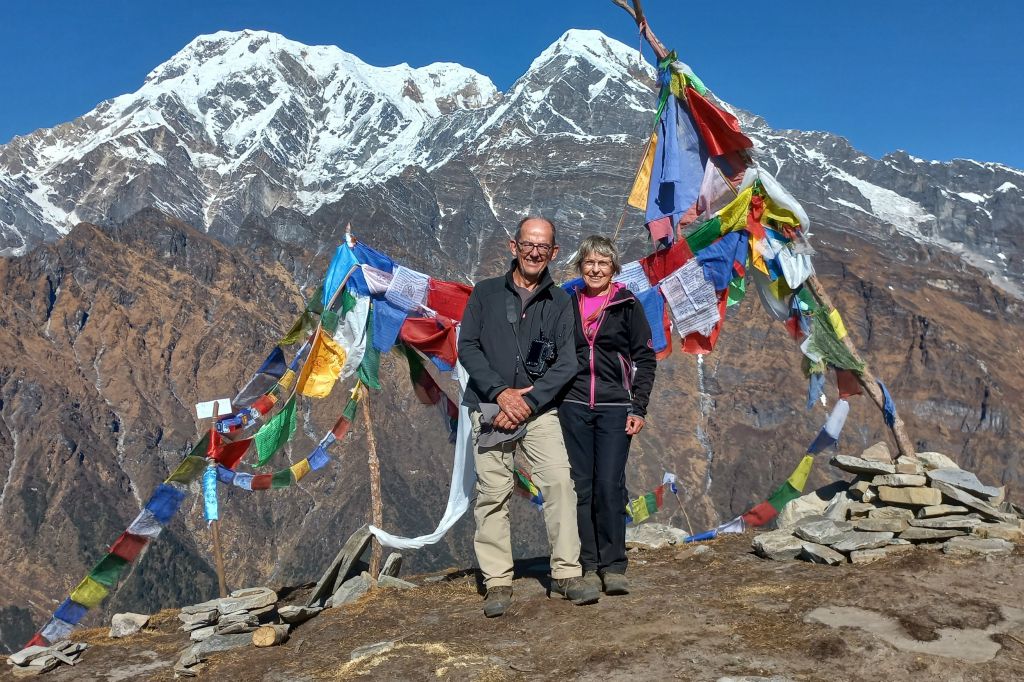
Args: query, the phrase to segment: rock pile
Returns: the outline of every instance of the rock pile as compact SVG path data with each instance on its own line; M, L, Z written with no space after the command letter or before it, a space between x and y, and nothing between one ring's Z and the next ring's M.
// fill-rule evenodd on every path
M74 666L83 651L90 645L83 642L74 642L65 640L48 646L29 646L8 657L8 664L12 666L12 672L15 677L24 677L38 675L49 671L63 664Z
M914 457L901 456L893 460L885 443L879 443L864 451L860 457L837 455L830 460L831 465L856 476L849 484L828 498L814 492L790 503L779 516L779 529L756 536L753 542L754 552L763 557L778 560L799 558L818 563L868 563L925 544L956 555L1010 553L1016 543L1024 542L1024 529L1018 509L1006 502L1004 488L983 485L973 473L960 469L952 459L939 453L923 452ZM830 493L836 490L836 483L828 486Z

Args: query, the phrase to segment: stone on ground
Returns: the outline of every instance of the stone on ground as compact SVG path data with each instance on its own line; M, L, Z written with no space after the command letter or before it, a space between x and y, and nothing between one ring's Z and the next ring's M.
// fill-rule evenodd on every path
M917 487L925 486L927 483L927 478L922 475L894 473L896 474L885 474L875 476L871 483L875 486L908 487L908 486Z
M363 573L344 582L338 590L328 601L327 607L337 607L355 601L368 592L371 587L371 579L367 573Z
M850 552L850 562L853 564L863 564L870 563L893 556L899 555L913 549L913 545L908 544L906 545L887 545L883 547L869 549L857 550Z
M1003 539L1002 540L1019 543L1024 541L1024 531L1019 524L1014 524L1002 522L995 523L981 523L972 530L973 534L981 538Z
M392 552L387 557L381 570L380 575L388 576L397 578L401 570L403 561L403 556L397 552Z
M907 474L912 474L919 475L924 473L925 469L920 460L910 457L902 456L897 459L895 464L896 468L896 473Z
M378 587L382 588L403 589L415 589L419 587L418 585L392 576L382 575L378 578L377 583Z
M940 540L944 540L958 536L965 535L965 531L958 529L939 529L910 527L898 536L902 539L914 542L935 542Z
M150 616L146 614L130 613L118 613L112 617L110 630L108 636L111 638L118 638L127 636L135 633L139 631L148 623Z
M866 460L891 464L893 459L887 444L883 440L876 443L862 452L860 458Z
M765 558L776 560L790 560L796 558L802 550L803 541L786 530L777 530L759 534L753 539L752 546L756 554Z
M963 556L978 554L1008 554L1013 551L1014 545L1010 542L1002 539L992 538L988 539L970 536L953 537L943 545L943 552L950 555Z
M846 563L847 559L843 554L839 553L824 545L811 542L804 542L799 557L813 563L832 565L836 565Z
M990 519L998 521L1005 520L1006 515L988 503L979 499L970 493L941 480L932 480L932 488L939 491L948 498L979 513L983 516Z
M951 515L947 516L918 519L913 519L909 523L912 527L936 529L953 529L970 530L982 523L980 519L973 515Z
M837 522L830 519L803 521L793 529L793 534L803 540L813 543L829 545L843 537L848 532L853 530L853 524L843 521Z
M940 481L986 499L998 497L1002 492L998 487L983 485L974 473L957 468L941 468L928 471L926 476L932 481Z
M853 521L854 529L859 531L876 532L887 532L898 533L904 531L908 526L908 520L901 518L858 518Z
M969 511L966 507L962 506L943 504L920 508L917 513L917 518L929 518L954 514L965 514Z
M885 546L895 535L891 532L868 532L852 530L844 535L841 539L831 545L834 550L841 552L847 553L858 550L876 548Z
M294 625L304 622L314 617L323 610L317 607L310 607L294 605L289 605L279 608L278 613L282 620L286 623Z
M275 604L277 600L277 593L267 587L254 587L232 591L228 597L219 600L218 609L221 614L229 614L240 611L247 611L261 608Z
M682 530L668 525L657 523L644 523L626 528L626 547L638 547L656 549L670 545L681 544L688 535Z
M900 507L882 507L869 511L868 517L874 519L898 519L909 520L915 517L912 510Z

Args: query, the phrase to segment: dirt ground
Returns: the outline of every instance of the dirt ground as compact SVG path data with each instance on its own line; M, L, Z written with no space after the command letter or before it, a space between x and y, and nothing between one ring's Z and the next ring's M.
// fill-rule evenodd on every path
M1024 679L1024 573L1020 549L1012 556L960 559L920 547L905 555L868 565L835 567L761 560L749 552L751 535L723 537L706 545L711 551L673 548L631 552L630 595L603 598L598 605L575 607L563 600L547 598L544 559L519 562L513 609L502 618L484 619L475 574L457 570L414 591L375 590L352 605L329 610L297 628L285 645L264 649L248 648L212 654L197 679L282 681L370 679L419 680L612 680L627 679L908 680L1006 681ZM122 640L108 640L104 630L83 630L75 636L93 643L75 668L61 667L45 676L49 681L173 680L172 666L188 637L178 629L175 612L162 612L144 632ZM389 641L394 645L384 652L349 660L354 648ZM14 679L6 668L1 679Z

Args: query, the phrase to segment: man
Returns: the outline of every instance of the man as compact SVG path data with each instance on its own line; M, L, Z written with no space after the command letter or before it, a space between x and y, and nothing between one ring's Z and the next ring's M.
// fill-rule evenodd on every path
M464 311L459 340L459 357L470 378L463 402L470 409L474 426L477 485L475 550L486 588L484 612L487 617L501 616L511 603L513 570L508 505L513 489L514 454L519 450L531 466L533 480L541 491L551 557L551 589L578 605L597 602L599 591L581 579L575 493L556 409L578 367L573 329L574 315L568 294L554 285L547 266L558 253L555 225L547 218L529 217L522 220L508 246L515 259L507 275L483 281L476 286Z

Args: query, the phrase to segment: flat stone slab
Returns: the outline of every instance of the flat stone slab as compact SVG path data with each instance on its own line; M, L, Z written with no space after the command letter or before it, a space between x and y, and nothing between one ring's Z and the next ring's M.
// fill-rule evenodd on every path
M893 458L887 444L883 441L879 441L862 452L859 458L871 461L886 463L892 463Z
M961 515L951 515L947 516L919 519L914 519L909 521L910 526L919 528L942 529L953 529L970 530L982 523L980 519L975 516Z
M327 606L332 607L337 607L355 601L368 592L371 587L371 579L368 573L365 572L344 582L338 590L328 601Z
M924 507L918 510L917 514L917 518L927 518L957 514L965 514L969 511L967 507L955 505L941 504L932 506Z
M326 602L350 576L356 563L368 547L372 538L368 524L364 524L351 535L320 579L311 594L307 606L323 607Z
M847 553L858 550L876 548L886 546L895 535L891 532L869 532L852 530L848 532L843 538L831 545L834 550L841 552Z
M753 538L752 547L758 556L774 560L789 560L794 559L801 553L803 541L787 530L778 530L759 534Z
M883 547L870 549L856 550L850 553L849 558L850 562L854 564L865 564L888 558L894 556L902 555L913 549L913 545L909 544L887 545Z
M26 665L32 660L41 656L49 654L50 647L34 645L22 649L15 653L11 654L8 658L8 663L14 665L21 666Z
M825 545L829 545L841 538L846 533L853 530L853 524L843 521L834 521L830 519L820 519L822 520L806 521L797 524L792 533L804 541Z
M1005 540L994 538L983 538L967 536L953 538L943 544L943 552L950 555L964 556L980 554L984 555L991 554L1009 554L1014 549L1014 544Z
M120 638L139 632L149 621L151 615L134 613L119 613L112 616L111 625L108 635L111 638Z
M854 529L859 531L876 532L886 532L899 533L905 530L908 526L908 520L903 518L872 518L858 518L853 521Z
M848 518L851 519L868 517L872 510L880 509L875 503L855 502L851 502L847 509Z
M403 557L401 553L396 552L392 552L387 557L380 572L380 575L393 577L397 578L401 570L403 562Z
M190 632L190 639L195 642L204 640L215 634L217 626L215 625L210 625L195 629Z
M383 589L387 588L398 589L417 589L419 586L414 583L391 576L381 575L377 581L377 586Z
M884 503L917 506L928 506L940 504L942 500L942 493L934 488L920 487L904 487L878 486L879 499Z
M875 476L871 483L875 486L908 487L906 486L921 487L927 485L927 478L923 475L894 473L896 474L884 474Z
M278 608L278 614L285 623L296 625L306 621L314 617L322 611L322 608L291 605Z
M186 606L181 608L179 618L183 615L200 613L217 609L220 599L213 599L213 600Z
M654 549L680 544L688 537L687 533L681 529L664 524L648 522L627 527L626 532L626 547L640 547Z
M791 529L799 522L809 517L822 516L828 504L828 500L820 496L815 492L813 492L790 501L781 510L776 521L777 529Z
M945 496L957 503L981 514L983 517L998 521L1005 521L1005 515L993 506L962 489L941 480L932 480L931 484L934 489L939 491Z
M932 542L949 539L958 536L966 534L965 531L957 529L943 529L921 528L912 527L899 534L900 539L908 540L914 542Z
M857 457L846 455L835 455L830 459L829 463L833 466L847 472L857 474L891 474L895 473L895 466L890 463L873 461Z
M277 593L267 587L256 587L237 590L230 593L228 597L219 600L218 609L221 614L229 614L240 611L246 611L258 609L274 605L277 600Z
M901 507L881 507L868 512L868 518L875 519L900 519L909 520L915 517L913 510Z
M946 468L959 468L955 461L943 454L935 452L917 452L916 459L921 462L926 470Z
M1024 532L1019 524L1014 524L1002 522L995 523L981 523L972 529L972 533L981 538L987 538L1000 539L1012 542L1019 543L1024 539Z
M832 565L836 565L848 562L845 555L831 549L827 546L811 542L804 542L799 557L813 563Z
M252 642L252 636L249 632L240 634L216 634L197 644L193 645L191 652L195 657L201 659L211 653L250 646Z
M214 608L195 612L187 613L183 611L178 614L178 619L183 623L182 630L186 630L194 629L216 621L221 613L215 606Z
M1003 492L999 487L983 485L974 473L957 468L940 468L927 471L927 477L932 481L939 481L951 485L980 497L993 498L1000 496Z

